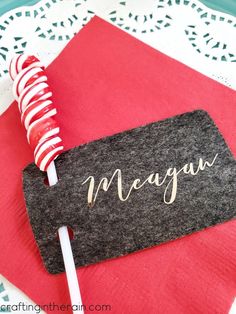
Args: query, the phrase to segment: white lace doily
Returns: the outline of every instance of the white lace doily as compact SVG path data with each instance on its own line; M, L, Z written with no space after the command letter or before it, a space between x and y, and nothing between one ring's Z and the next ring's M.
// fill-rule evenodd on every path
M195 0L99 0L43 0L33 6L21 7L8 12L0 17L0 113L4 112L13 100L11 88L12 84L8 74L8 65L13 55L24 51L35 54L41 58L45 65L49 64L60 52L67 43L94 15L98 16L115 25L126 32L153 47L231 88L236 89L236 17L212 10Z

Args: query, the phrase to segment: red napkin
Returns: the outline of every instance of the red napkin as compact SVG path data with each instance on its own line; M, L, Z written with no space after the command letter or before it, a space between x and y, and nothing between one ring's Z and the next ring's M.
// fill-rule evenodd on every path
M198 73L178 62L145 45L117 28L96 17L70 42L56 60L48 67L47 72L54 95L54 101L58 111L57 118L61 126L61 134L67 149L80 144L154 121L199 108L207 110L214 120L232 151L236 153L235 133L236 127L236 96L235 92ZM111 306L111 313L188 314L197 313L228 313L236 293L236 221L231 221L173 242L124 257L111 260L78 270L83 301L87 308L86 314L94 312L89 306L106 304ZM70 304L65 275L49 275L44 268L29 223L23 197L21 175L21 170L33 159L31 151L26 141L25 131L21 125L17 107L15 102L0 119L1 140L0 145L1 188L0 211L1 216L0 237L0 272L39 304ZM53 313L61 313L58 309L54 308Z

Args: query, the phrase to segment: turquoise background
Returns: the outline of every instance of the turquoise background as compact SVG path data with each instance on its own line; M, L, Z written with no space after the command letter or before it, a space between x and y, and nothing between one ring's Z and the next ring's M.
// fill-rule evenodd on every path
M225 12L230 14L236 16L236 0L199 0L203 3L209 7L219 11ZM0 0L0 15L14 8L19 7L25 5L32 5L40 1L38 0Z
M209 7L216 10L223 12L228 13L232 15L236 16L236 0L199 0L203 3Z
M38 2L40 1L38 0L0 0L0 16L6 12L10 10L21 6L28 5L33 5Z

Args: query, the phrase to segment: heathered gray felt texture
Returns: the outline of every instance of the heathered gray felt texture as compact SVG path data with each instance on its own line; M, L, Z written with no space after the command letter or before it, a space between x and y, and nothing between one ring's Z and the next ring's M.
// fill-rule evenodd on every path
M34 164L29 165L24 171L23 178L25 197L29 216L35 237L47 270L51 273L58 273L64 271L64 267L59 243L55 236L60 226L69 225L74 231L75 237L72 243L75 261L77 267L124 255L169 241L208 227L230 220L236 216L235 171L235 160L211 118L206 112L198 110L144 126L74 148L62 154L56 161L56 167L60 180L54 187L49 187L43 184L45 173L40 172ZM126 202L121 202L117 195L116 178L108 192L100 191L94 206L89 208L87 201L87 193L88 185L82 185L86 178L93 174L97 186L102 177L106 177L110 179L114 171L118 168L122 170L123 182L123 189L127 192L133 180L139 178L143 181L153 172L164 176L168 168L173 167L180 169L187 163L192 162L197 165L199 158L211 161L216 154L219 154L212 168L207 168L195 176L180 174L178 178L178 187L177 196L174 202L168 205L163 202L163 196L166 185L159 187L150 184L146 184L139 190L134 191Z

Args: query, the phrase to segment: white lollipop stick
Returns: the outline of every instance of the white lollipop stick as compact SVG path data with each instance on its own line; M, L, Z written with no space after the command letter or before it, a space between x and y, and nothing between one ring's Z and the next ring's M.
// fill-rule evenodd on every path
M64 262L67 279L68 284L73 313L78 313L82 314L84 313L83 309L81 296L75 265L71 246L68 229L66 226L62 226L58 231L61 248ZM48 166L47 172L48 180L50 186L55 185L58 181L58 179L54 161ZM73 308L77 308L75 311Z

